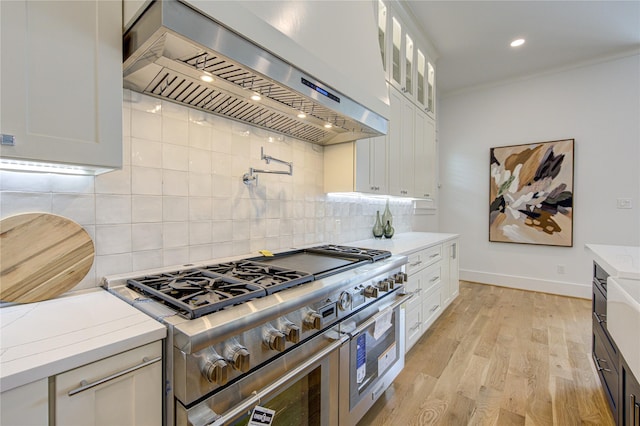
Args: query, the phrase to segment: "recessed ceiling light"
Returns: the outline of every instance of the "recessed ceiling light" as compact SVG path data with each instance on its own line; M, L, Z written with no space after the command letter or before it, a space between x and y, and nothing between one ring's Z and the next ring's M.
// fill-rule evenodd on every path
M250 98L255 101L259 101L261 100L261 96L256 93L254 93Z
M206 73L201 75L200 78L203 81L209 83L213 81L214 80L213 76L209 73L208 72Z
M306 118L306 114L303 112L301 112L297 114L297 117L300 118Z
M510 44L511 47L517 47L522 45L525 43L525 39L520 38L520 39L513 40Z
M332 128L332 124L331 123L327 123L323 126L326 128Z

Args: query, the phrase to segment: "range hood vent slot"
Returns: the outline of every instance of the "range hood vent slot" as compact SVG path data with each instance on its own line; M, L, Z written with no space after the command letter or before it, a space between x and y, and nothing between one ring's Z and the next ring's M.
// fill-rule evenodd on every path
M132 90L246 123L309 142L322 145L344 142L386 134L388 120L322 83L207 17L178 1L155 1L125 34L124 87ZM203 73L213 78L212 83L200 80ZM257 94L261 100L250 99ZM215 49L206 45L215 45Z

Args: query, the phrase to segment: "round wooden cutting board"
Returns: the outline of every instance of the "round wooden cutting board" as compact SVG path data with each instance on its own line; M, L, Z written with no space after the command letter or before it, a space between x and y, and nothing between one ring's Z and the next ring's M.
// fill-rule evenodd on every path
M77 223L64 217L45 213L28 213L8 217L0 221L0 300L6 302L29 303L53 298L71 289L83 279L92 266L94 257L94 244L88 233Z

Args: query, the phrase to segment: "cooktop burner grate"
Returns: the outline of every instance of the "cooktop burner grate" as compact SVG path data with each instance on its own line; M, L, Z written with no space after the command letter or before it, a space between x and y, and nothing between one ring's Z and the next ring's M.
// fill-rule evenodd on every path
M390 252L335 245L326 245L313 248L278 254L270 257L254 258L210 265L172 272L153 274L127 280L127 285L146 295L174 308L185 317L192 319L232 306L357 267L359 264L374 262L391 256ZM298 268L308 269L309 272L298 271Z
M238 304L314 280L314 276L308 273L289 270L243 261L213 265L186 270L141 277L127 280L128 286L136 288L149 296L159 300L176 309L185 316L192 319Z

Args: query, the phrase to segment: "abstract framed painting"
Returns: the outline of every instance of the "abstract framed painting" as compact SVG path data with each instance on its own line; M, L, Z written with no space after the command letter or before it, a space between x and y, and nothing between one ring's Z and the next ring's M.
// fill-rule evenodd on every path
M574 139L563 140L490 148L490 200L489 223L489 241L571 247L573 247Z

